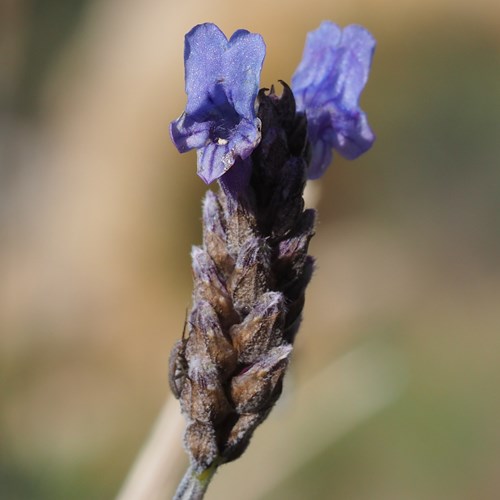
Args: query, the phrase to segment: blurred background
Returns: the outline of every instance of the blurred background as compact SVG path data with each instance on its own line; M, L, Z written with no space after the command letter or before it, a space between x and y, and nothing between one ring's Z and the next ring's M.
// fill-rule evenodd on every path
M304 319L283 398L240 461L220 469L206 498L289 499L443 500L498 499L500 487L500 209L500 5L493 1L411 0L396 3L386 0L297 1L160 0L1 0L0 11L0 498L8 500L114 499L167 397L167 358L174 341L180 336L191 293L190 248L201 241L200 202L206 187L195 174L195 153L179 156L168 137L168 123L183 111L183 36L195 24L212 20L228 35L242 27L262 34L268 46L261 86L290 78L300 59L305 36L324 19L367 26L378 42L372 73L361 102L378 139L370 152L352 164L338 157L323 179L311 184L310 201L319 209L319 224L310 248L318 267L308 291ZM179 433L175 458L170 465L177 477L187 465Z

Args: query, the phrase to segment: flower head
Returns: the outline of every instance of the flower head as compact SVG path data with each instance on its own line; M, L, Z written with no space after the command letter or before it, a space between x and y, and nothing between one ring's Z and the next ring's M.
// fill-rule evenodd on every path
M324 21L318 29L308 34L302 60L292 78L292 88L296 101L298 110L307 113L309 139L312 146L312 156L308 177L312 179L319 178L332 161L332 148L348 159L353 159L370 149L375 137L368 124L365 113L359 108L358 101L367 80L375 45L375 41L371 34L361 26L355 25L348 26L343 30L330 21Z
M240 29L229 39L213 24L198 25L185 37L185 60L187 104L184 114L170 125L171 136L179 151L198 149L198 174L208 183L219 178L219 193L208 191L203 206L203 244L192 251L194 287L192 307L186 322L186 331L173 349L169 365L170 385L186 419L185 444L191 463L174 499L201 498L217 466L238 459L246 449L257 426L264 421L281 394L284 377L301 320L306 288L314 271L314 259L308 253L309 243L315 232L316 210L304 208L303 193L307 177L318 177L330 162L332 146L347 157L353 158L370 147L373 136L358 105L359 96L366 82L374 44L372 37L361 27L351 26L342 31L332 23L324 23L317 31L309 35L303 60L293 79L299 113L292 91L284 81L281 97L272 89L261 89L257 97L260 72L265 53L264 41L259 36Z
M260 120L256 117L255 104L263 61L265 56L265 45L261 36L244 30L237 30L229 40L215 24L207 23L195 27L185 36L185 87L188 99L185 111L179 118L171 123L170 130L172 140L181 153L193 149L197 149L198 159L198 174L207 184L219 178L232 167L239 158L246 159L260 142Z

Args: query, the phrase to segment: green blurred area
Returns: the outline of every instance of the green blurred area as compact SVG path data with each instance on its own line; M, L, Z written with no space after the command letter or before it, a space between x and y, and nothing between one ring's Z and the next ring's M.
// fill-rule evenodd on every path
M72 0L64 2L56 0L32 0L20 2L18 7L5 5L4 9L10 10L11 15L21 15L24 26L24 47L20 59L20 67L15 88L11 90L11 103L16 113L25 113L33 116L37 110L37 94L44 78L50 69L50 65L57 57L64 46L71 38L81 19L87 0ZM23 14L13 14L18 9Z
M195 176L194 156L179 157L168 143L167 123L182 111L182 36L170 31L185 32L208 14L227 31L239 26L263 33L268 45L265 77L291 79L276 71L293 71L306 32L327 16L340 24L363 23L379 41L370 80L361 100L378 141L370 152L352 164L337 157L321 183L318 230L310 250L318 258L289 384L298 384L337 357L370 341L396 350L407 375L405 389L391 403L332 442L257 499L496 499L500 488L500 402L496 392L500 374L500 209L500 37L494 21L500 10L482 3L454 10L451 4L407 4L400 16L389 3L341 5L338 12L322 4L306 9L298 2L281 14L285 19L277 29L275 16L286 3L266 7L267 19L260 5L241 5L241 14L224 10L225 2L187 3L178 15L174 4L74 1L68 2L5 2L0 22L3 64L0 152L0 274L0 381L0 497L11 500L108 499L116 494L167 393L166 362L172 342L179 336L190 297L189 249L200 241L200 200L205 188ZM220 491L234 491L222 484L232 473L229 464L215 478ZM164 44L149 44L145 33L156 30ZM286 424L286 413L268 426ZM143 61L153 70L143 73L137 63ZM257 452L267 469L265 449ZM290 435L290 453L299 454ZM118 132L108 124L125 124ZM328 393L330 381L323 380L323 390ZM143 79L144 89L133 86Z

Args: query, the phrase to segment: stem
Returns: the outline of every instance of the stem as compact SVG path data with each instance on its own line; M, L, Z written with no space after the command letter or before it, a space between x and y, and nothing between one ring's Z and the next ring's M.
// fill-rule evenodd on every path
M209 484L217 469L220 464L217 460L208 468L198 474L196 474L190 465L187 470L179 485L173 500L202 500L207 490Z
M139 499L162 500L166 498L167 492L173 491L177 483L180 471L178 465L183 456L180 436L185 425L179 409L178 401L170 396L165 403L150 436L144 445L118 495L116 500L135 500Z

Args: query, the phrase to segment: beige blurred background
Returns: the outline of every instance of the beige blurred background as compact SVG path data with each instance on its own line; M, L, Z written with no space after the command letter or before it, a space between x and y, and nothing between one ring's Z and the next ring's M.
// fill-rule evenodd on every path
M207 498L419 500L498 499L500 487L500 365L500 4L492 1L456 2L449 0L305 1L149 0L1 0L0 17L0 498L10 500L114 499L167 396L167 359L172 344L180 335L191 292L189 247L200 242L200 200L206 188L195 174L195 154L179 155L168 138L168 123L183 111L183 36L195 23L215 21L228 35L242 27L262 34L268 46L261 86L289 79L300 59L305 36L324 19L365 25L378 40L372 75L361 101L378 139L371 151L353 164L338 158L327 174L311 191L321 215L311 251L317 257L317 270L308 292L305 314L283 400L257 434L246 456L219 471ZM179 476L186 464L185 454L177 452L169 467Z

